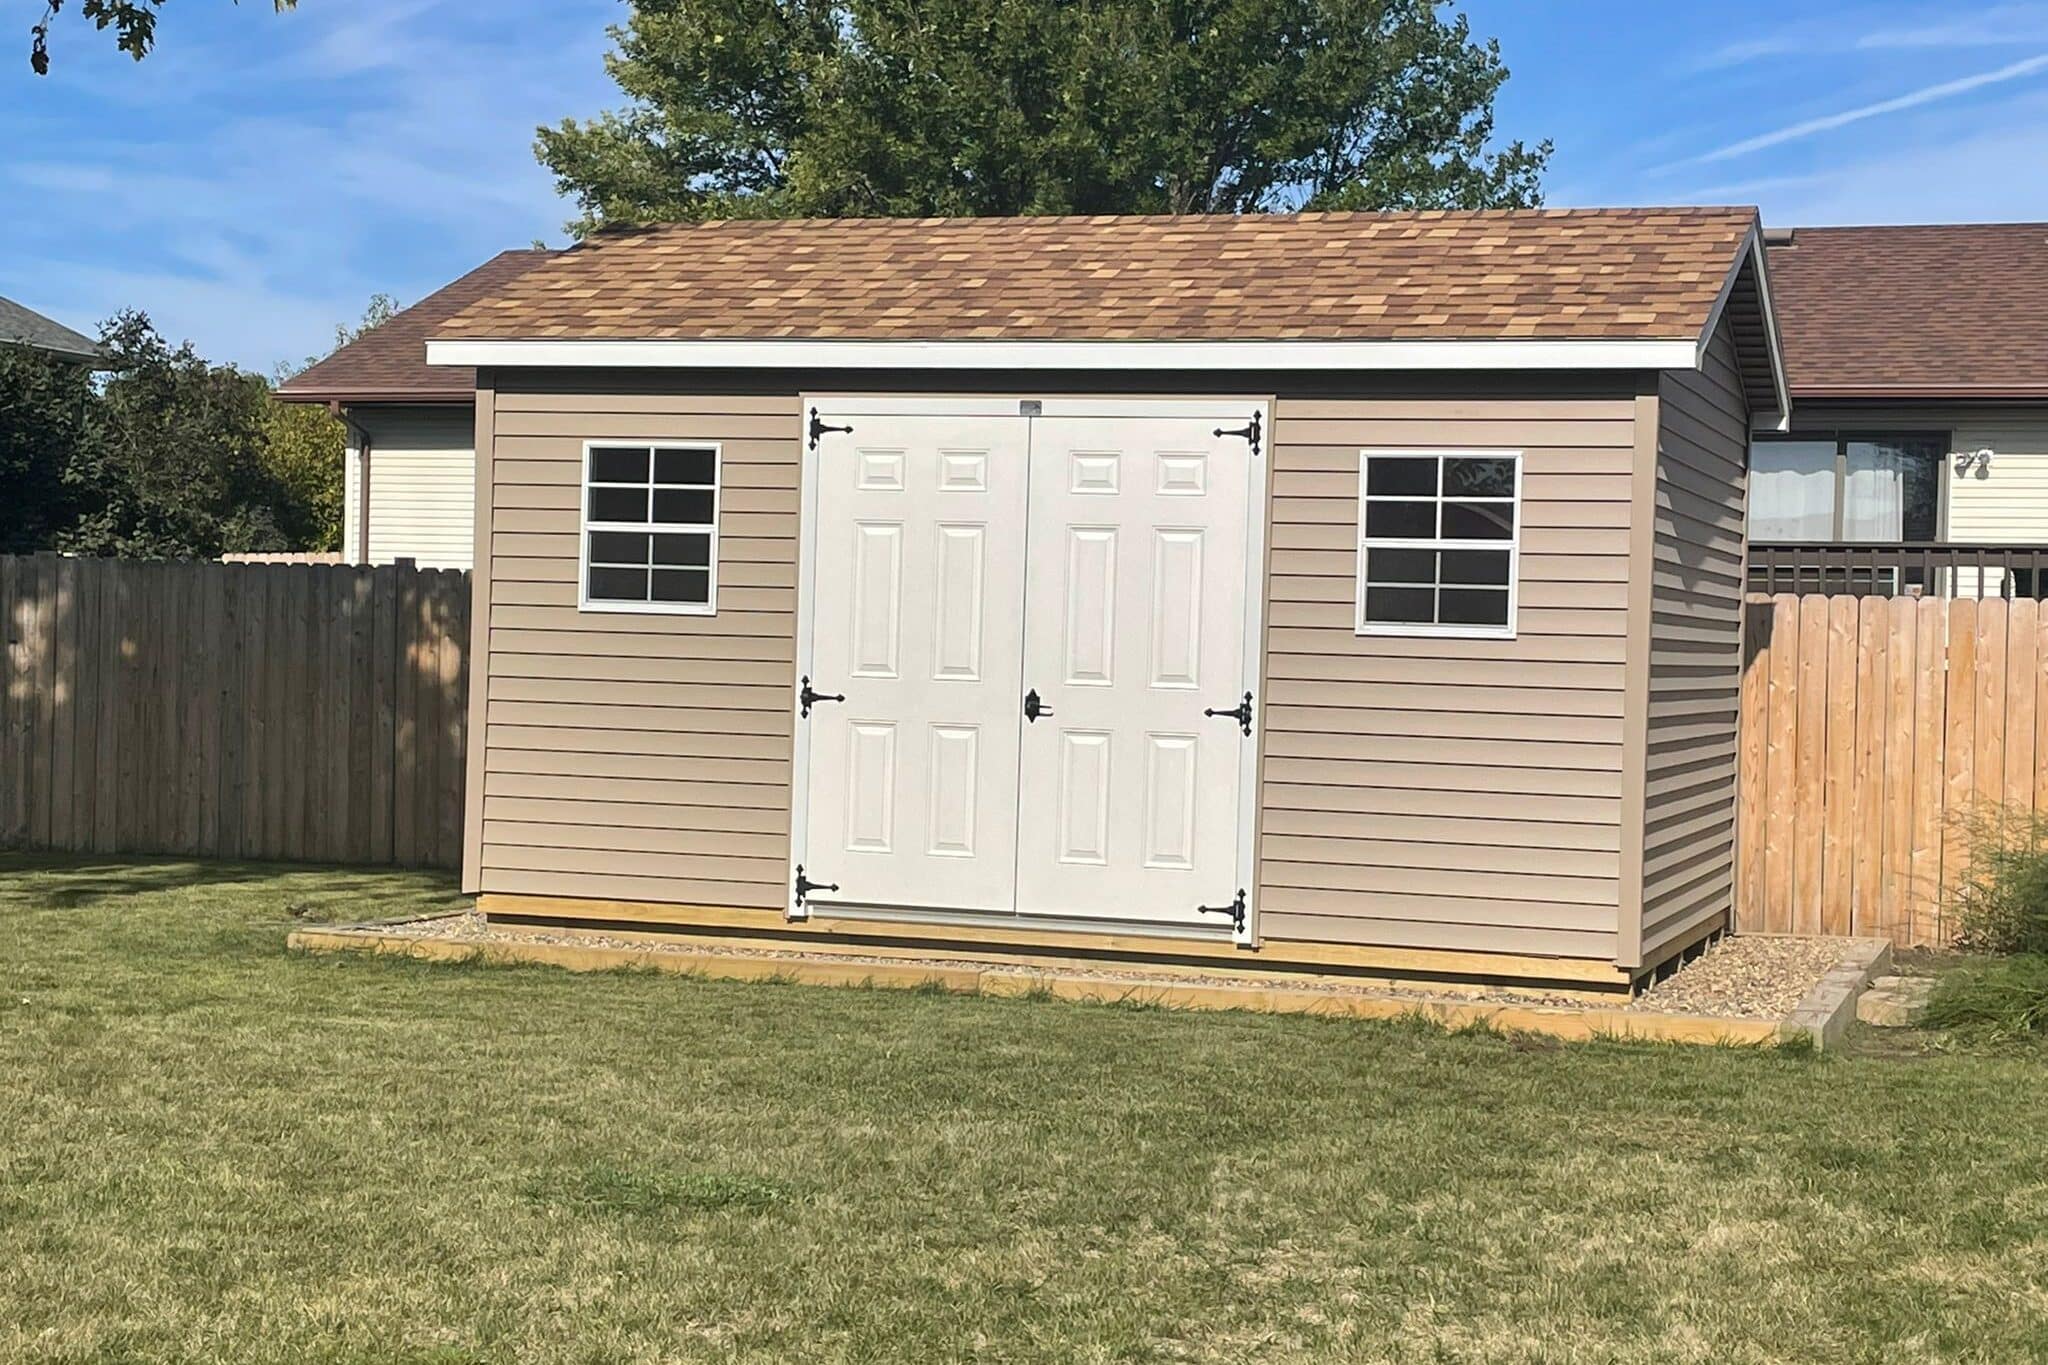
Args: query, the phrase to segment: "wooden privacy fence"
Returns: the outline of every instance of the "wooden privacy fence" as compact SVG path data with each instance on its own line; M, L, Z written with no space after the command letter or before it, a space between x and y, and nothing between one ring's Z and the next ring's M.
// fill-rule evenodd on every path
M1909 597L1780 595L1748 604L1746 663L1741 699L1738 815L1737 925L1746 931L1874 935L1904 944L1941 942L1948 934L1942 907L1969 860L1957 817L1992 802L2048 810L2048 652L2040 603L2026 599L1947 600Z
M0 847L457 867L461 856L469 605L467 574L414 568L93 560L47 556L0 558Z

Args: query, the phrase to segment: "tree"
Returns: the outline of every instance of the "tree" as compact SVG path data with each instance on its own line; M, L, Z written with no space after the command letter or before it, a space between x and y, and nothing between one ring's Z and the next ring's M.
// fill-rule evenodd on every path
M80 446L96 396L89 367L21 346L0 346L0 490L0 554L28 553L51 546L57 534L77 520L75 492L63 479L71 453Z
M1533 206L1551 143L1493 145L1493 99L1507 75L1496 41L1474 42L1467 21L1441 0L742 0L635 0L606 65L628 100L625 109L538 130L537 154L584 210L576 234L607 224L728 216L897 216Z
M145 315L131 311L118 314L102 328L107 370L84 432L62 475L82 510L75 523L55 538L59 548L83 554L143 558L214 558L225 552L293 549L286 492L264 464L264 412L270 395L262 379L230 366L211 366L187 342L173 349L155 330Z
M97 30L114 29L117 48L139 61L150 52L154 44L157 13L164 0L81 0L77 10L81 18L92 21ZM43 17L32 28L31 66L37 75L46 75L49 68L48 34L50 25L62 10L65 0L47 0ZM294 8L297 0L274 0L274 8L279 12Z

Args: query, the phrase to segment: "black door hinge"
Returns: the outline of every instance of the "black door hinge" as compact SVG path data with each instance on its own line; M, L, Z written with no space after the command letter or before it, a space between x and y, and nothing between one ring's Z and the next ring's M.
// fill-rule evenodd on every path
M1240 934L1245 930L1247 911L1247 892L1243 889L1239 889L1233 901L1227 905L1213 906L1204 905L1196 907L1199 913L1210 914L1225 914L1231 917L1234 931Z
M824 702L834 702L843 703L846 699L845 694L824 694L817 691L812 687L810 678L806 676L801 679L802 689L799 695L801 717L808 718L814 705Z
M1205 708L1204 716L1233 719L1238 722L1245 736L1251 736L1254 714L1252 693L1247 692L1238 706L1228 709Z
M815 451L822 435L828 433L851 433L853 429L851 425L833 425L822 422L818 409L814 407L810 413L808 432L808 449Z
M835 893L839 891L839 884L815 882L806 877L804 865L797 866L794 884L795 905L800 908L804 906L809 893L819 890L827 890Z
M1261 454L1262 430L1262 421L1261 414L1255 410L1245 426L1237 429L1217 429L1212 433L1216 437L1234 436L1248 440L1250 453L1254 458Z

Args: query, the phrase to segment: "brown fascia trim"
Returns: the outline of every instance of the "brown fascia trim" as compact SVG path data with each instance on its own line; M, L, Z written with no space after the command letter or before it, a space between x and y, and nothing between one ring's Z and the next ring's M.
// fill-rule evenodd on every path
M319 389L315 390L279 388L272 395L281 401L310 404L384 404L421 406L466 405L475 402L474 391L438 391L434 392Z
M2048 384L2019 386L2008 384L1973 385L1945 383L1938 384L1881 385L1859 384L1809 385L1792 389L1792 402L1830 400L1892 400L1941 401L1946 400L2048 402Z

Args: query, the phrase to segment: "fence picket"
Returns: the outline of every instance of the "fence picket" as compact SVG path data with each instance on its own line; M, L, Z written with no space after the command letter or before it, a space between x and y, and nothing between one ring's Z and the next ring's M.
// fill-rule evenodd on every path
M468 580L464 573L329 566L102 561L41 555L0 558L0 846L368 862L392 862L393 774L398 767L396 710L406 707L407 785L399 796L413 846L406 862L453 867L460 855L465 664ZM396 608L402 592L413 608L403 623Z

